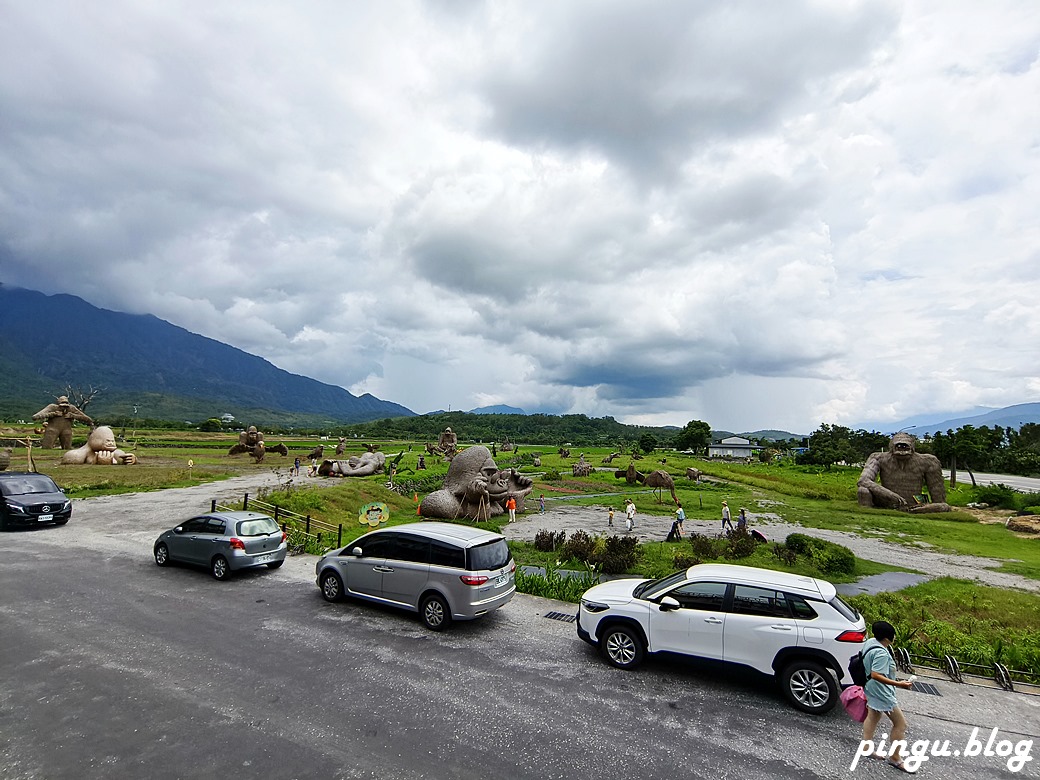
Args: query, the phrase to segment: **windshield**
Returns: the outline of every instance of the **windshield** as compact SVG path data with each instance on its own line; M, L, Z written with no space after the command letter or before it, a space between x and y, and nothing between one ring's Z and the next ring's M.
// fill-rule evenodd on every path
M0 480L0 493L7 496L56 493L61 492L54 482L46 475L26 475L22 477Z
M242 521L238 523L238 536L253 536L269 535L281 529L272 518L267 517L257 518L257 519Z
M637 586L633 591L633 596L640 599L644 593L668 588L686 580L687 570L684 569L671 575L661 578L644 582Z
M471 571L493 570L505 567L510 559L510 552L504 539L499 539L467 549L467 569Z

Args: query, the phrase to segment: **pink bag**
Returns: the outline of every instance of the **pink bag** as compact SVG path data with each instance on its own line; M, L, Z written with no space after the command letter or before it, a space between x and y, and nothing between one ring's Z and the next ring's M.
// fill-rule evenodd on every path
M841 701L846 711L854 721L862 723L866 719L867 711L867 704L864 689L856 684L845 689L840 696Z

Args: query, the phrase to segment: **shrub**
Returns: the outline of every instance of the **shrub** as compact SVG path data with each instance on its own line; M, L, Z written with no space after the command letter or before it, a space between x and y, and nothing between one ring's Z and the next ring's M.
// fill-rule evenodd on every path
M1016 494L1014 490L1006 485L1002 484L996 484L979 487L975 489L975 501L987 504L992 507L998 507L1008 509L1015 509Z
M786 539L786 546L796 554L809 554L814 538L803 534L794 533L788 535Z
M795 551L785 543L773 543L772 548L772 554L779 561L787 565L793 565L796 563L797 555Z
M636 563L638 541L635 536L625 536L610 536L605 538L603 552L597 555L595 561L605 574L620 574L625 572Z
M540 529L535 535L533 543L536 550L543 552L552 552L563 546L566 535L564 531L552 531L545 529Z
M701 559L713 559L719 557L719 545L716 539L696 533L690 533L689 538L693 555Z
M789 534L786 540L786 548L794 553L809 557L821 572L829 574L851 574L855 572L856 562L855 555L849 548L821 539L801 534ZM774 555L783 560L787 560L780 557L790 555L786 552L778 552L774 547ZM790 563L795 562L792 556Z
M557 482L561 480L561 474L559 470L553 469L548 469L543 476L543 480L547 482Z
M588 562L592 557L596 544L595 539L583 530L573 532L562 546L562 554L567 557L584 562Z
M673 567L677 570L683 570L695 565L701 563L701 560L695 556L685 552L677 551L673 557Z
M749 534L744 528L739 531L735 531L730 534L726 541L726 545L723 555L729 559L740 559L748 557L752 555L758 543L756 539Z

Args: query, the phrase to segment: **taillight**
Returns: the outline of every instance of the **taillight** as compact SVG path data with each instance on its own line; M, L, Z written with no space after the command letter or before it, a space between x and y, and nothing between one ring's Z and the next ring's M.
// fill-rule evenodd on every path
M486 576L482 575L470 575L460 575L460 580L465 584L473 586L478 586L485 583L490 579Z
M281 541L284 543L285 542L287 542L287 533L283 531L282 533L282 537Z
M516 568L516 566L515 562L511 558L510 563L510 573L511 573L515 572Z
M236 549L244 551L245 547L244 541L236 537L232 537L229 542L232 549Z
M866 634L865 630L851 631L853 630L846 630L836 637L836 641L854 643L863 643L866 639Z

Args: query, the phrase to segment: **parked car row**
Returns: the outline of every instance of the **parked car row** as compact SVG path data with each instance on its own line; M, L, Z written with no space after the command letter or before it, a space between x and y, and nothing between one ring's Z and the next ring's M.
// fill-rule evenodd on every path
M700 564L659 579L616 579L593 586L581 598L576 621L577 636L598 648L608 664L623 670L635 669L649 655L690 657L747 669L775 679L788 700L799 711L823 715L837 704L841 686L853 684L845 663L866 641L865 618L840 598L831 583L809 577L738 565ZM503 535L454 523L422 521L371 531L345 546L324 554L315 564L316 583L324 600L335 603L348 597L392 606L418 614L425 627L439 632L456 620L477 619L507 604L515 593L516 566ZM270 516L250 511L219 511L196 516L160 534L153 546L154 562L163 567L176 561L206 568L218 580L227 580L236 571L256 567L279 568L287 557L287 535ZM46 523L64 524L71 518L72 504L46 474L0 473L0 527Z

